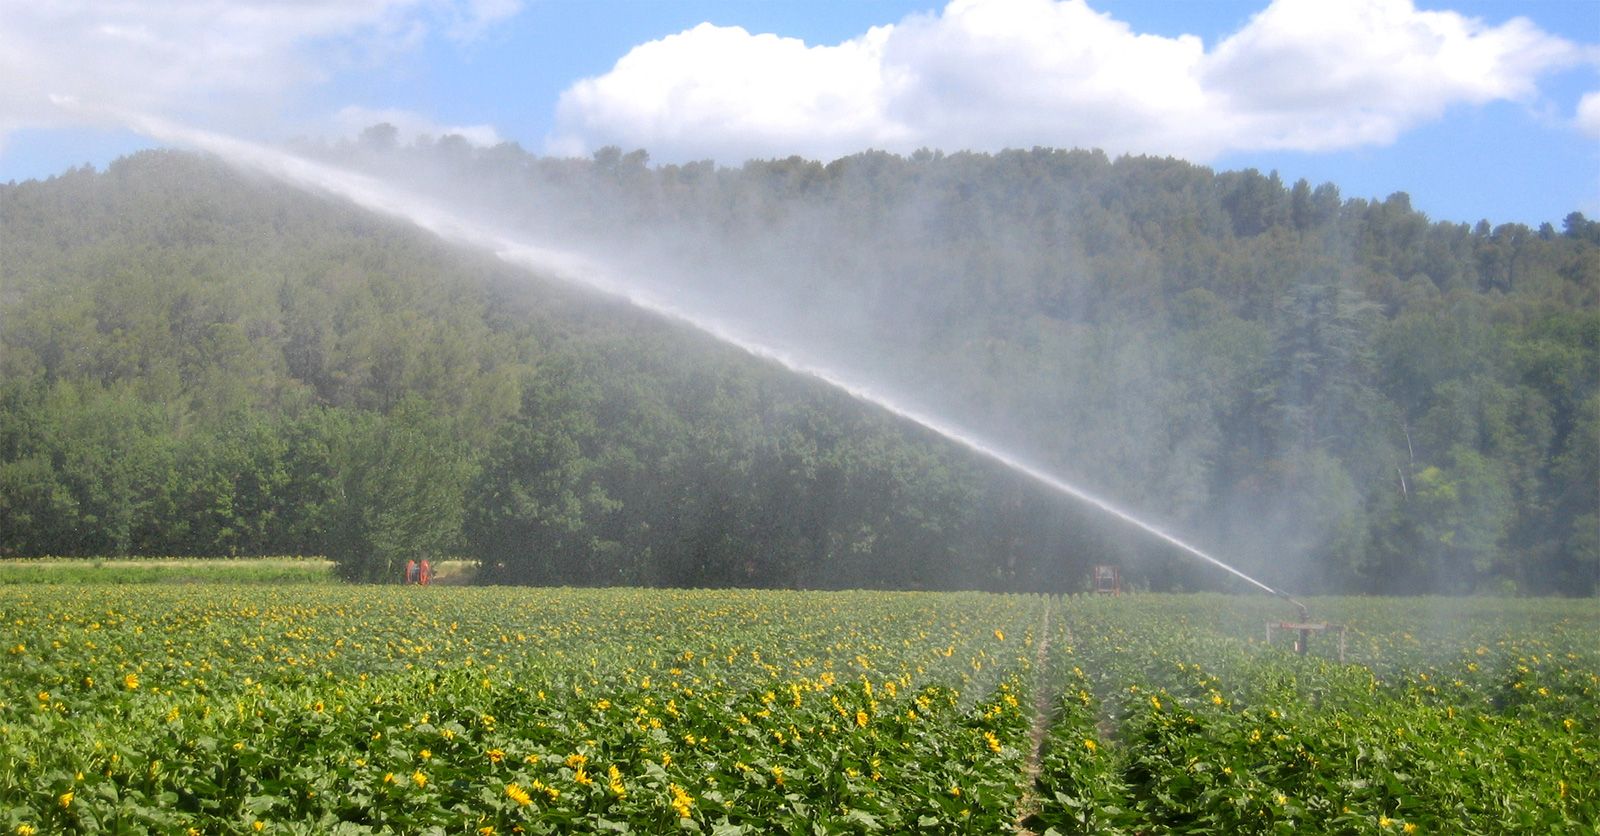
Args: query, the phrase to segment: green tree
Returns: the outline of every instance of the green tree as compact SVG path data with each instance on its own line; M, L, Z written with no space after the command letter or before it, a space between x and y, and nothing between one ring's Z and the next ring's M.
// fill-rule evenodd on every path
M406 560L439 560L458 548L463 508L463 491L472 471L471 460L451 436L450 426L430 403L408 397L389 415L362 414L333 452L339 474L327 542L329 555L342 578L366 581L400 581Z
M176 499L175 513L188 524L189 540L181 552L209 555L261 554L276 551L273 534L280 528L279 515L293 510L285 507L289 477L285 464L287 446L277 431L276 422L262 415L246 413L234 416L218 433L189 438L180 466L181 498Z
M600 538L601 517L617 508L595 476L597 464L587 448L598 442L595 420L600 393L580 378L575 368L566 364L545 368L542 375L524 386L522 412L503 426L484 457L483 466L467 491L466 544L482 563L483 578L496 582L529 583L591 583L597 580L622 581L627 578L607 577L595 561L601 552L615 554L614 542Z
M1432 574L1419 588L1451 592L1470 592L1494 569L1502 539L1514 514L1510 490L1493 462L1471 449L1459 446L1451 451L1447 465L1426 467L1414 477L1413 501L1410 506L1420 528L1424 564Z

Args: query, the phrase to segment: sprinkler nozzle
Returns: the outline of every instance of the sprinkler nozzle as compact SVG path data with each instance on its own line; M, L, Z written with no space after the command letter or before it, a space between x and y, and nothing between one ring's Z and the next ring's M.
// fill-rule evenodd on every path
M1298 611L1300 621L1304 623L1309 621L1309 611L1307 606L1284 592L1279 590L1273 590L1274 595L1283 599L1294 606Z

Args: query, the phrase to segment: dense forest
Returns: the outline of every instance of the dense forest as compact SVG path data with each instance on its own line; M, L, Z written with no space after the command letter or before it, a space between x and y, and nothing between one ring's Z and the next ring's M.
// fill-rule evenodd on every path
M606 148L589 159L553 159L446 138L402 147L378 127L353 144L299 150L408 185L519 234L607 255L620 270L885 388L1121 503L1276 585L1307 591L1594 593L1600 565L1600 224L1574 212L1556 226L1431 223L1400 193L1376 202L1254 171L1220 172L1174 160L1039 149L988 154L860 154L825 164L800 159L651 166L645 153ZM481 561L487 582L1074 590L1106 560L1153 587L1227 587L1227 578L1124 526L879 409L685 328L433 238L406 225L190 154L162 150L0 189L0 555L327 553L353 579L394 579L409 556L463 555Z

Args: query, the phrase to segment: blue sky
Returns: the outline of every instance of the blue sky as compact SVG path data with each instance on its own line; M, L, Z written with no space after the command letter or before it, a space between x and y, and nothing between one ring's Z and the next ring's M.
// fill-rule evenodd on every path
M148 4L1 0L0 180L45 177L86 161L98 166L151 142L121 127L111 111L139 112L271 143L299 136L342 137L384 119L408 134L457 132L482 145L511 140L532 151L580 155L606 143L646 148L657 163L712 158L723 164L794 154L826 160L872 146L905 153L920 147L989 150L1040 145L1177 156L1220 169L1277 169L1285 180L1335 181L1347 197L1383 197L1402 190L1435 220L1554 222L1575 209L1600 218L1600 0L1277 0L1273 2L1109 0L650 2L643 0L301 0L290 8L274 0L237 0L220 7L196 0Z

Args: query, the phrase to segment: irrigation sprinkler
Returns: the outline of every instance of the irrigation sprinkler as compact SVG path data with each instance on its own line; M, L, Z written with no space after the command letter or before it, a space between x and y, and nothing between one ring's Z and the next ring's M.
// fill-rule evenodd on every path
M1311 622L1307 605L1278 590L1271 590L1274 595L1287 601L1297 609L1298 621L1267 621L1266 626L1266 641L1270 646L1275 630L1289 631L1297 634L1293 646L1297 654L1304 655L1308 652L1311 635L1332 631L1337 633L1339 641L1338 659L1342 665L1345 661L1346 639L1346 626L1324 622Z

